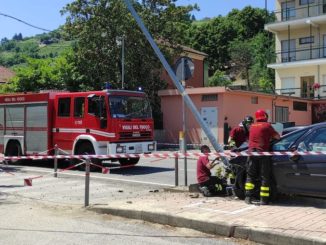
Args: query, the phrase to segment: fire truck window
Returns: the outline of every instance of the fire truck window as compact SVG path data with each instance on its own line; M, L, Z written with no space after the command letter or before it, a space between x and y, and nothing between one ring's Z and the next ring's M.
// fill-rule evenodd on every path
M80 118L84 117L84 113L85 99L84 97L79 97L74 99L74 117L76 117Z
M59 98L58 105L58 116L61 117L69 117L70 115L70 100L71 102L70 98Z
M88 98L88 113L91 114L98 115L99 107L98 100L98 96L93 96L95 97Z

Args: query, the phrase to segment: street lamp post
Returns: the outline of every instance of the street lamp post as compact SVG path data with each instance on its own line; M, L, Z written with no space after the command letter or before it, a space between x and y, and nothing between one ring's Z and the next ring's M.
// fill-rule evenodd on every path
M125 56L124 52L125 46L124 48L125 44L125 37L123 34L122 39L122 53L121 51L122 55L121 53L122 57L121 59L122 73L121 71L122 75L121 75L122 77L122 89L124 89L124 72L125 74L124 67L124 54Z
M117 45L120 46L121 44L121 75L122 89L124 89L124 81L125 71L124 67L125 61L124 62L125 58L125 35L120 36L122 37L117 37L116 40Z

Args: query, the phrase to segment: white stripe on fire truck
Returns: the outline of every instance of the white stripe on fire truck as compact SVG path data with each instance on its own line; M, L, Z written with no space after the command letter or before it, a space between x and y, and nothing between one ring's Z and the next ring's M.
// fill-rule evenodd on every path
M87 133L87 129L83 128L78 129L74 128L53 128L52 132L71 133ZM92 134L95 134L100 136L109 137L115 137L115 133L111 133L95 130L91 129L88 131Z
M93 134L94 134L107 137L115 137L115 133L109 133L101 131L90 129L90 133Z

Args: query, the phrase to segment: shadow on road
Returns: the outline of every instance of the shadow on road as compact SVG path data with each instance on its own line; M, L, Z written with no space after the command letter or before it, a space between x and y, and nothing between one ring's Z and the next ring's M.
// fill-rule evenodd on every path
M135 166L127 168L123 168L111 169L110 172L112 174L127 175L142 175L156 173L165 172L174 171L174 168L153 167L146 166Z

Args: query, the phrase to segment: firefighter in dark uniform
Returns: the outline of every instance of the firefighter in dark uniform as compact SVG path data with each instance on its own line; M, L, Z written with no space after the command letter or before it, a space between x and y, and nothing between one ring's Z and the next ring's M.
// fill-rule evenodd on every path
M257 180L261 179L260 196L260 205L267 205L269 201L270 192L271 172L271 162L269 156L250 156L247 171L247 178L245 186L246 196L245 200L248 204L252 203L255 187L255 183L257 183ZM249 152L266 152L270 151L270 144L271 140L280 138L280 136L271 125L268 121L268 117L267 113L263 109L258 109L255 114L256 122L250 126L249 141Z
M246 116L242 122L236 127L231 130L229 139L228 140L229 147L232 149L235 147L238 148L244 143L248 141L249 134L249 130L251 125L254 121L253 117L249 116Z

